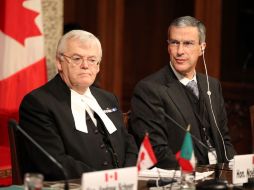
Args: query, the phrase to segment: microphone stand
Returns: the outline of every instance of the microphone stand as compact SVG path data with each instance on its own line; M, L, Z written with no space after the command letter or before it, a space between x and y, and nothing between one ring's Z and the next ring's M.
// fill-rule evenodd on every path
M214 190L218 189L223 190L227 190L227 181L220 179L219 178L219 169L220 171L218 164L216 164L215 167L215 175L214 179L205 180L201 182L196 185L196 190Z
M61 170L64 175L64 181L65 185L64 186L64 190L69 190L68 177L66 176L68 176L66 171L60 163L52 156L43 148L26 132L17 124L15 120L11 119L10 121L9 119L9 125L11 126L15 126L16 129L20 132L33 144L47 157Z
M197 184L196 186L196 190L212 190L221 189L219 190L227 189L227 182L224 180L219 179L219 167L217 163L215 166L215 177L214 179L206 180ZM165 114L163 115L177 126L184 131L186 131L187 130L183 127L171 117ZM209 151L210 150L208 146L206 145L195 136L191 135L192 138L206 149ZM217 155L212 152L213 156L214 155L216 159L217 157ZM217 160L218 162L218 159Z

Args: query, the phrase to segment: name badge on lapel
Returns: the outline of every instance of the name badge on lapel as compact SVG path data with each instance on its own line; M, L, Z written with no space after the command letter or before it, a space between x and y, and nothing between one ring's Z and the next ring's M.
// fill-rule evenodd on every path
M105 114L115 112L117 111L117 108L115 107L113 108L106 108L104 111L103 109L104 113L107 113Z

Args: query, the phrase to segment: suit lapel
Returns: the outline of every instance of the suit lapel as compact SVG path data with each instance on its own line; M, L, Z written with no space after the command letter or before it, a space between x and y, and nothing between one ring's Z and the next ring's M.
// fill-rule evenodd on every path
M187 127L189 124L193 125L197 125L197 124L193 110L186 94L182 85L175 76L173 72L170 67L169 71L171 71L167 74L168 79L168 83L166 85L167 89L167 93L172 102L174 103L181 117L178 121L183 127L187 129ZM192 132L192 127L191 130Z
M172 70L170 69L169 79L167 85L167 93L172 102L174 102L175 105L179 112L179 115L181 115L181 118L177 119L177 120L181 125L187 129L187 127L190 123L191 126L190 133L196 137L196 138L200 139L199 125L198 120L197 120L191 104L183 86L182 85L175 76ZM196 148L201 152L203 152L203 146L195 140L193 142Z
M58 98L61 103L62 107L63 106L62 110L66 113L65 116L66 117L65 119L69 121L73 124L73 128L75 129L75 124L74 119L72 114L71 105L71 95L69 87L64 83L59 74L57 74L55 78L52 81L52 93Z
M92 94L95 98L98 103L102 109L103 110L107 109L108 103L108 101L104 101L103 96L101 96L101 94L92 86L90 86L90 90Z

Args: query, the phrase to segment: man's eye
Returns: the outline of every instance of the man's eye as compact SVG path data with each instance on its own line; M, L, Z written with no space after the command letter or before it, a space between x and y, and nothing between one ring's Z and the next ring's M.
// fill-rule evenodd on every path
M193 42L190 42L188 41L183 43L185 47L186 46L190 46L193 45Z
M74 61L79 61L83 58L79 57L72 57L71 59Z
M91 63L96 63L98 61L95 59L89 59L87 60Z
M177 41L170 41L170 44L175 45L179 45L179 42Z

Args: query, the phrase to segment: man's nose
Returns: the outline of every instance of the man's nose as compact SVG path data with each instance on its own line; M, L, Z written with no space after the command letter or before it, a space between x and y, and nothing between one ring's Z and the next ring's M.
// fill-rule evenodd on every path
M183 43L179 43L178 47L177 48L177 54L180 55L184 54L184 47Z
M88 68L89 67L88 62L85 58L81 64L81 68Z

